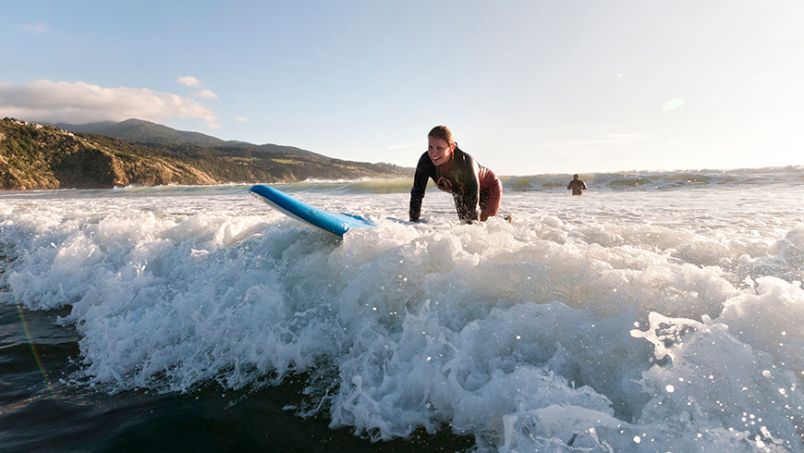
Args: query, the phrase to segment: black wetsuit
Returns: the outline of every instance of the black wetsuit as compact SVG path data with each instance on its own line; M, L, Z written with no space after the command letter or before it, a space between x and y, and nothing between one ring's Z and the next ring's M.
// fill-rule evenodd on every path
M567 189L572 191L572 195L582 195L582 191L587 190L587 187L584 181L578 179L574 179L568 184Z
M410 200L409 216L411 221L418 221L420 217L421 207L428 181L431 177L441 190L452 194L460 221L468 222L496 214L500 201L502 190L502 185L496 176L491 170L476 163L471 156L456 147L451 160L445 164L437 167L430 158L427 152L423 153L417 165Z

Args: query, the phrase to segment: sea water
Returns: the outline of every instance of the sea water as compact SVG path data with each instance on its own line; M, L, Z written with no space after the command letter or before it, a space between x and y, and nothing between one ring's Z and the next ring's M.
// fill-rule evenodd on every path
M0 449L113 449L125 437L128 448L198 444L200 449L282 449L270 426L282 423L284 436L310 432L310 423L352 438L368 449L394 445L394 450L562 451L607 452L804 451L804 168L750 171L599 175L586 180L591 189L580 198L568 195L559 176L506 178L502 212L514 216L511 224L497 217L481 224L460 224L449 196L430 187L423 202L423 223L406 223L410 181L309 182L277 186L304 201L332 211L359 213L377 222L376 228L352 231L341 240L281 214L248 194L248 185L0 193L0 362L5 369L0 382ZM181 425L204 411L229 413L228 418L207 414L204 424ZM240 445L203 442L226 437L250 438ZM178 427L156 439L143 434L160 426ZM90 438L73 433L106 431ZM217 410L209 409L212 400L223 402ZM294 446L313 451L315 443Z

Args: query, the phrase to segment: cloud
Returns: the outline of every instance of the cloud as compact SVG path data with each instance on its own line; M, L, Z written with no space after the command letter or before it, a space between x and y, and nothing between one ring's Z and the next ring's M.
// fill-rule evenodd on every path
M211 90L207 89L203 89L193 94L196 98L197 97L204 99L218 99L219 97L216 93Z
M219 121L211 110L196 100L171 93L159 92L144 88L118 87L108 88L80 81L72 82L37 80L21 85L0 82L0 117L8 116L31 121L80 123L100 121L119 121L132 118L161 122L176 118L196 118L202 120L211 128L220 127Z
M45 33L49 31L49 27L43 23L38 23L34 24L27 24L19 26L21 30L28 33L39 34Z
M177 78L177 82L182 85L190 87L197 87L203 85L201 81L195 77L193 76L182 76Z
M197 78L193 76L187 75L189 76L182 76L177 78L177 82L180 84L188 87L199 88L199 90L192 93L192 96L203 99L219 99L218 94L211 90L206 88L201 88L204 84Z
M664 102L661 106L661 111L669 111L676 110L682 108L685 104L685 100L682 98L674 98Z
M235 116L234 119L237 123L246 123L248 122L248 118L241 116Z

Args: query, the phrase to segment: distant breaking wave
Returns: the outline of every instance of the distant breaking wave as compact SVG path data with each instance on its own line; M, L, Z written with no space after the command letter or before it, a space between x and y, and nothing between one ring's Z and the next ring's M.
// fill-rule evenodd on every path
M695 170L662 172L658 171L637 171L606 173L595 173L581 176L590 190L599 191L667 190L700 186L720 187L735 186L739 187L752 186L761 186L777 184L788 184L797 185L804 184L804 166L790 166L781 168L722 170ZM515 191L564 191L572 176L567 174L545 174L543 175L502 177L505 188Z
M633 171L583 174L579 175L586 183L590 192L665 191L696 188L742 188L780 185L799 186L804 185L804 166L789 166L778 168L719 170L654 171ZM261 182L279 187L288 192L330 193L346 195L355 194L393 194L409 192L412 185L413 173L408 178L376 179L370 178L335 180L325 180L309 179L301 182L287 183ZM115 189L118 196L152 196L155 190L165 195L194 194L201 191L209 195L228 195L241 192L255 183L249 182L234 182L212 186L169 185L150 188L141 186L128 186ZM540 174L523 176L501 176L505 192L548 192L563 193L572 178L571 174ZM93 196L106 190L79 190L70 197ZM44 191L57 198L65 196L64 190L54 191ZM431 181L429 190L436 191L435 185Z
M779 168L720 170L650 171L634 171L584 174L580 175L591 191L606 192L671 190L696 187L717 187L724 188L730 186L741 188L748 186L763 186L780 184L795 185L804 185L804 166L790 166ZM331 192L347 194L358 193L404 193L410 190L412 182L412 178L346 180L329 181L323 180L311 180L295 183L281 184L289 191ZM572 178L571 174L539 174L523 176L501 176L505 191L517 192L563 192Z

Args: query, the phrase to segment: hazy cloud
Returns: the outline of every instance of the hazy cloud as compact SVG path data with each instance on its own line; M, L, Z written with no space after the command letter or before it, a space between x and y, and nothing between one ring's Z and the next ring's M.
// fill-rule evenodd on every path
M42 23L38 23L34 24L27 24L19 26L20 29L27 33L40 34L48 32L50 28L46 24Z
M218 99L219 97L216 93L211 90L207 89L203 89L193 94L196 98L197 97L204 99Z
M202 85L202 82L194 76L188 76L190 75L186 76L182 76L177 78L177 82L182 85L190 87L197 87Z
M661 105L661 110L666 111L670 111L679 109L683 107L685 103L685 99L678 97L680 98L674 98L669 100L665 102Z
M202 120L211 128L220 127L219 121L211 110L196 100L171 93L159 92L144 88L118 87L108 88L80 81L72 82L38 80L19 85L0 82L0 117L8 116L31 121L81 123L99 121L119 121L131 118L136 118L158 122L169 120L175 118L196 118Z
M234 119L237 123L247 123L249 119L243 116L235 116Z

